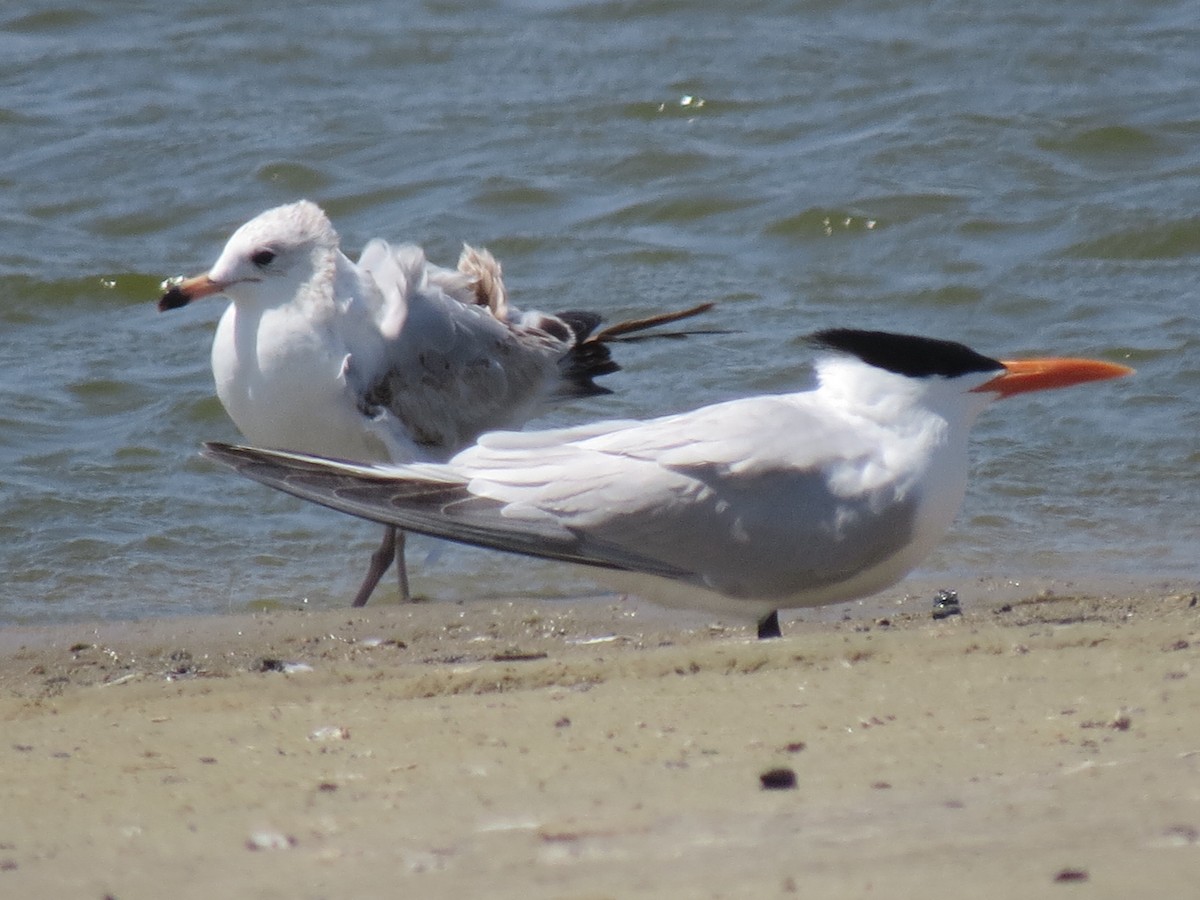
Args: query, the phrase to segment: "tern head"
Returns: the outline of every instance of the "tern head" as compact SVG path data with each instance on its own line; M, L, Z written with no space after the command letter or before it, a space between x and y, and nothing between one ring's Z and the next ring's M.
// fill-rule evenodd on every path
M993 359L957 342L904 334L839 328L816 332L808 338L812 345L835 354L817 365L822 387L865 404L884 403L904 397L921 397L927 401L941 395L972 417L994 400L1030 392L1126 376L1134 371L1126 366L1097 360L1070 358Z
M168 288L157 303L160 311L179 308L199 298L219 293L225 294L235 301L274 305L291 300L303 286L320 277L332 278L338 250L338 236L322 209L311 201L303 200L265 211L237 229L208 273L179 281Z

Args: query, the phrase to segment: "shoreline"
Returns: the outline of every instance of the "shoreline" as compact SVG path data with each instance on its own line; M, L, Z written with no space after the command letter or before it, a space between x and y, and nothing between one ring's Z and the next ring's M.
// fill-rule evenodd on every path
M898 608L919 614L943 588L960 593L964 607L988 607L1042 595L1083 595L1108 598L1147 598L1200 591L1200 577L1190 578L1177 572L1164 576L1145 574L1130 576L1105 572L1052 577L1042 575L974 576L956 570L937 573L919 570L893 586L861 600L780 611L781 621L820 622L888 614ZM342 590L329 587L309 599L275 597L242 600L193 610L181 598L168 605L145 609L123 608L111 616L96 613L95 609L43 618L19 617L0 619L0 654L15 644L13 635L51 633L56 628L131 626L155 622L217 619L288 612L316 614L354 609L348 603L358 582L350 578ZM416 606L442 605L468 609L508 603L537 602L551 607L618 608L673 631L716 623L732 628L752 622L690 608L661 605L620 592L597 576L570 582L565 593L544 586L538 593L508 593L441 596L436 582L428 586L428 593L417 583L414 602ZM371 599L365 610L401 609L405 606L390 586ZM567 564L563 571L587 575L588 569Z
M643 896L931 895L1056 896L1072 880L1101 893L1185 895L1200 865L1200 701L1194 683L1200 658L1200 608L1194 594L1115 596L1052 594L971 603L961 615L933 622L927 602L834 608L827 620L787 618L782 640L758 642L745 627L710 625L706 616L652 610L617 601L439 603L6 628L0 646L1 755L0 887L17 896L206 897L221 889L239 897L420 896Z

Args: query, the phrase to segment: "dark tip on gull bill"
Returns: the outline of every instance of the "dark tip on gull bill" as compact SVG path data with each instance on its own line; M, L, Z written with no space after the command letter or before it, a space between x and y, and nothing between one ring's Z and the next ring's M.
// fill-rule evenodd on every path
M163 312L180 308L187 305L191 299L178 285L173 285L165 291L158 301L157 307L159 312Z

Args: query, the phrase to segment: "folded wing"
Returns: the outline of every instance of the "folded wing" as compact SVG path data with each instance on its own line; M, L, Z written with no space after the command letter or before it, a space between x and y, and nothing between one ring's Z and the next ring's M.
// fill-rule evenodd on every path
M738 597L787 597L842 580L896 552L908 542L915 498L888 497L882 505L875 493L838 490L831 486L836 467L874 465L872 440L824 422L825 433L812 442L796 432L819 427L795 397L746 399L647 422L613 422L532 434L491 434L444 465L367 466L275 452L208 444L207 454L266 484L341 511L439 537L517 553L668 578Z

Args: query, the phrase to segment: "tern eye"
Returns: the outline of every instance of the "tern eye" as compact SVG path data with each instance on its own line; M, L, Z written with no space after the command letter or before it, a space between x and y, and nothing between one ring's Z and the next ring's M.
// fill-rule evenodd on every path
M268 249L262 249L252 254L250 258L254 265L259 268L266 268L276 257L276 253Z

